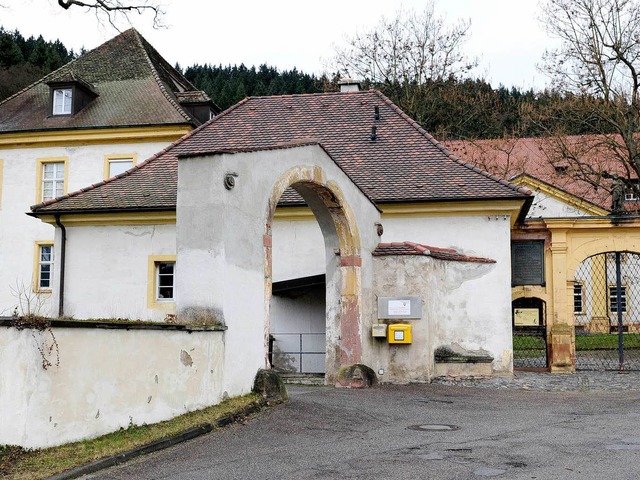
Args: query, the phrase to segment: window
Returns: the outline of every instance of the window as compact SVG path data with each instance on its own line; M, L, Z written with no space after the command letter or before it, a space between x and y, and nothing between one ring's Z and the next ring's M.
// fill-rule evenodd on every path
M52 243L48 242L36 242L36 256L35 269L36 271L34 276L35 282L35 291L44 291L51 290L53 283L54 255L54 247Z
M544 241L532 240L534 241L512 241L511 246L512 280L512 286L529 285L545 285L544 257L545 249L545 245Z
M115 176L128 170L133 167L133 160L115 160L109 162L109 178Z
M629 180L630 184L627 184L624 189L625 194L624 201L636 202L640 200L638 193L640 190L640 185L637 180Z
M103 178L105 179L113 177L126 171L136 165L137 161L137 154L118 154L116 155L106 155L104 158L104 171Z
M156 273L157 277L156 282L157 287L156 292L156 300L161 301L174 300L174 284L175 262L156 262Z
M65 194L67 187L67 157L54 157L52 158L37 159L36 184L36 201L37 203L55 198Z
M176 261L175 255L152 255L148 257L147 308L154 309L174 311L176 294L175 285Z
M65 167L64 162L44 163L42 166L42 200L44 201L64 195L64 185Z
M53 92L53 115L70 115L72 112L72 88L65 88L63 89L55 89Z
M584 313L583 306L583 285L579 283L575 283L574 286L573 300L574 302L574 314L580 314Z
M610 313L618 313L617 290L617 286L613 285L614 286L609 286L609 297ZM626 313L627 309L626 292L626 286L620 286L621 292L620 307L622 313Z

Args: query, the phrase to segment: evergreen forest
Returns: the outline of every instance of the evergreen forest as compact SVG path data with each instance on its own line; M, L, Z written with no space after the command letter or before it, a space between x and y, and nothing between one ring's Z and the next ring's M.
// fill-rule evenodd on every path
M579 97L562 95L552 90L536 91L502 86L494 87L483 79L461 78L451 77L442 81L429 81L422 85L380 84L370 85L366 81L362 87L379 89L439 140L511 137L536 137L560 126L564 134L606 133L607 128L595 119L581 117L579 111L590 112L589 108L576 108L577 104L591 105L599 101L589 96ZM205 91L220 108L225 109L248 96L279 95L338 91L338 74L317 76L296 70L281 70L268 65L259 66L198 64L184 68L176 66L196 87ZM17 31L9 32L0 27L0 101L75 58L78 54L66 48L58 39L54 42L46 41L41 36L25 38ZM561 118L562 125L554 125Z

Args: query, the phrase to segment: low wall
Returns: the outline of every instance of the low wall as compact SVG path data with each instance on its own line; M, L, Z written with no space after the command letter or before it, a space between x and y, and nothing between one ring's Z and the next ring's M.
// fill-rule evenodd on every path
M219 403L224 395L222 382L225 327L203 327L176 325L53 321L50 331L16 330L7 319L0 319L0 437L0 444L14 444L29 448L42 448L99 436L133 424L153 423L169 419L183 413Z

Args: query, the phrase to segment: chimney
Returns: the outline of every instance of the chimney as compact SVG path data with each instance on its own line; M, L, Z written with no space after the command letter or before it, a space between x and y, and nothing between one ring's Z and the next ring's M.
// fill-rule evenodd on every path
M345 78L339 81L340 91L341 92L359 92L360 90L360 83L357 81L350 78Z

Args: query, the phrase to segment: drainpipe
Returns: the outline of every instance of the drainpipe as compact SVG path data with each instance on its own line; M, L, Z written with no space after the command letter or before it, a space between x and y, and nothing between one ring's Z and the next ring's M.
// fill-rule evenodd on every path
M66 229L60 220L60 215L56 213L55 218L56 224L61 230L60 266L59 298L58 300L59 304L58 313L58 317L61 318L64 316L64 293L65 271L65 262L66 240Z

